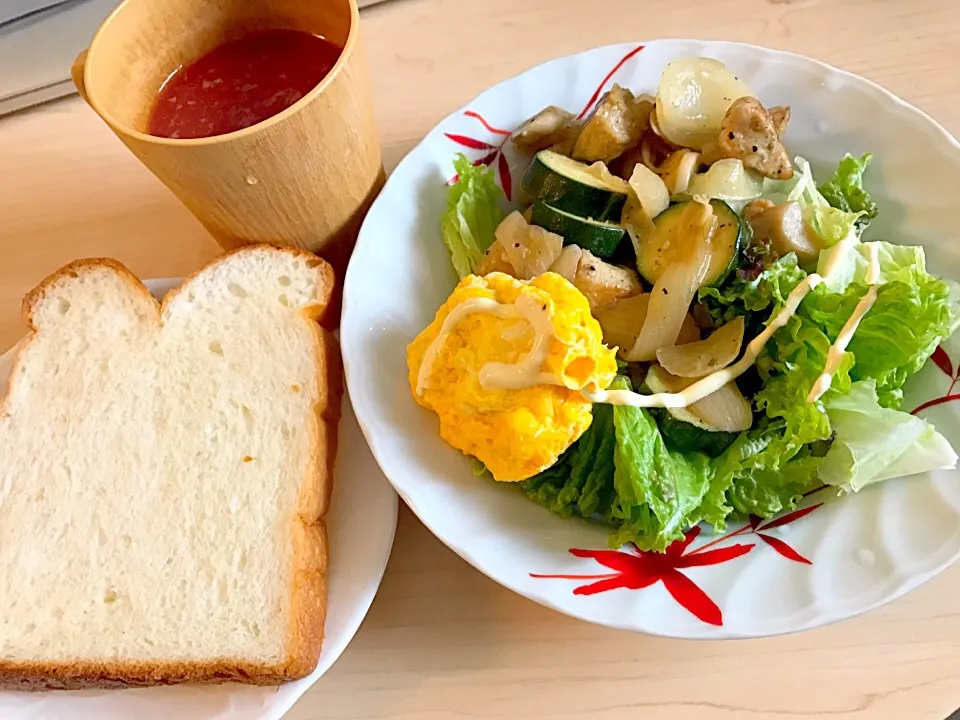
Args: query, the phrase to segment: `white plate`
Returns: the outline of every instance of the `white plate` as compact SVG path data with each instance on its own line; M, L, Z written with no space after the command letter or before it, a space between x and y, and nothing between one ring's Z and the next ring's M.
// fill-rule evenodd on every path
M648 562L626 550L617 555L575 556L569 550L606 550L607 528L555 517L526 500L516 489L474 477L466 459L439 439L437 417L415 405L407 382L406 346L430 321L457 281L438 231L454 154L459 151L493 165L502 184L515 191L525 163L506 141L509 130L550 103L575 112L589 110L598 95L614 81L639 92L654 92L665 63L680 56L701 55L723 60L767 105L790 104L793 113L786 139L790 150L809 159L822 179L845 153L875 153L867 182L882 211L867 236L926 246L931 271L960 279L960 246L956 242L956 179L960 174L960 146L933 120L869 81L800 56L741 44L677 39L600 48L551 61L495 86L440 123L398 166L365 221L346 279L342 339L348 384L360 424L382 468L409 506L440 539L492 579L537 602L594 623L662 635L693 638L765 636L808 628L846 618L894 599L944 569L960 555L960 473L944 472L891 481L849 498L819 506L828 492L809 497L805 506L817 509L759 525L736 525L721 539L702 531L684 551L677 545L670 569L651 576ZM960 358L960 340L953 340L908 386L906 410L951 392ZM921 412L960 448L960 405L940 403ZM712 542L711 555L688 556Z
M169 720L174 717L195 720L278 720L338 658L358 629L371 604L382 578L394 539L398 507L398 498L371 456L345 394L341 421L332 501L326 519L331 552L325 637L318 666L308 678L278 687L256 687L233 684L202 686L180 686L108 691L55 692L37 693L15 692L0 693L0 717L11 720L69 719L124 720ZM148 280L146 284L158 299L181 280ZM0 387L5 387L12 360L12 350L0 357Z

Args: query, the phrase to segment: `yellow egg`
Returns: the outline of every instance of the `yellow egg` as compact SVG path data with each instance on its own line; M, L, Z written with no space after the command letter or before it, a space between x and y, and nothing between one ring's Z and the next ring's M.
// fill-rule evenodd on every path
M450 445L482 461L498 481L516 481L525 479L550 466L591 425L593 405L578 391L584 387L606 388L616 375L615 351L604 347L600 326L590 313L588 301L574 286L558 274L548 273L524 282L502 273L492 273L483 277L467 276L459 284L428 327L408 347L409 380L416 401L439 415L441 437ZM425 354L440 334L444 321L453 309L470 298L486 298L511 305L524 295L543 306L550 319L553 333L541 371L554 377L561 385L545 383L519 389L490 389L480 385L480 369L489 362L515 363L529 352L537 335L524 317L502 317L486 312L468 313L441 342L422 391L418 393L418 379Z

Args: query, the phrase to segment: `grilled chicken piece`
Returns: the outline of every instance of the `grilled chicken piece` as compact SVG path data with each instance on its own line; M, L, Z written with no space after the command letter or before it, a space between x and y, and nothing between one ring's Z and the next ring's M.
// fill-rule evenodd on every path
M531 154L548 148L567 156L571 153L581 129L581 124L572 113L552 105L547 107L525 122L514 134L513 141L519 151Z
M777 126L770 114L755 97L744 97L736 100L724 116L717 142L721 151L725 157L740 159L745 167L773 179L788 179L792 177L793 171L788 155L780 139Z
M791 115L791 111L790 106L776 106L768 109L769 113L777 132L778 136L782 139L785 134Z
M584 295L589 302L592 310L618 299L640 294L644 292L637 273L631 269L611 264L598 258L587 250L583 250L573 283Z
M644 131L649 127L649 119L654 103L648 96L634 96L630 91L616 84L603 96L594 112L583 126L572 152L572 158L590 163L597 161L609 162L620 155L626 150L638 144Z
M753 230L753 244L769 243L771 249L781 257L791 252L795 253L801 265L816 262L820 249L816 237L808 231L802 215L801 207L796 201L764 208L754 203L770 201L755 201L744 208L744 215ZM749 213L748 210L751 205L756 205Z
M644 154L641 139L641 144L628 149L621 154L620 156L610 163L609 168L610 172L619 177L625 180L629 180L636 166L640 164L644 164Z

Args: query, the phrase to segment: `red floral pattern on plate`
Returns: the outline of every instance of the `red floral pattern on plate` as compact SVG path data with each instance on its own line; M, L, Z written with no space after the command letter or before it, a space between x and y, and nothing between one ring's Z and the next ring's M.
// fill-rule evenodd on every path
M478 112L468 109L462 115L476 120L490 133L504 138L497 143L467 135L445 132L447 138L466 149L486 152L485 154L473 161L473 165L483 165L491 167L496 163L497 178L508 201L512 200L513 192L513 182L509 163L504 150L506 144L513 132L492 125ZM643 50L644 46L640 45L627 52L607 74L598 86L577 117L583 119L598 101L605 87L624 64ZM458 181L456 174L448 183L453 184Z
M637 590L662 582L672 597L701 621L719 626L723 623L721 610L698 585L679 570L700 566L720 564L744 555L754 548L754 544L737 544L704 552L697 550L686 553L686 549L701 532L701 527L695 526L688 531L683 540L675 542L663 554L639 550L635 545L627 546L627 551L570 549L570 553L577 557L588 557L615 571L609 574L591 575L548 575L531 573L531 577L540 578L591 580L595 582L577 587L573 591L575 595L590 595L619 588Z
M941 396L922 403L911 411L911 414L915 415L925 409L960 399L960 393L952 393L960 378L960 364L955 370L951 359L942 346L938 346L932 355L930 359L951 381L947 391Z
M688 552L688 548L701 532L700 526L692 527L682 539L671 544L664 553L642 551L632 544L621 550L593 550L572 548L568 551L576 557L593 559L615 572L600 574L546 574L530 573L531 578L546 579L591 580L595 582L576 587L572 592L576 595L590 595L621 588L637 590L662 582L669 593L679 604L700 620L711 625L723 626L722 610L698 585L680 570L724 563L745 555L755 547L755 543L739 543L722 547L714 547L740 535L753 534L786 559L808 565L812 563L782 539L770 534L769 531L793 523L819 508L824 503L817 503L788 513L766 522L752 515L748 522L738 529L720 536ZM808 496L825 488L821 487L809 492Z
M628 61L639 53L644 49L644 45L639 45L626 53L608 73L601 82L583 108L577 117L581 119L587 115L588 111L591 111L599 99L602 92L608 83L612 78L623 66Z
M496 144L465 135L449 133L443 133L447 138L467 149L487 151L485 155L474 161L474 165L484 165L488 167L497 162L498 179L508 201L512 199L513 185L508 162L504 153L504 147L512 132L492 126L485 118L475 111L465 111L464 115L478 120L484 128L493 134L503 136L503 140ZM454 176L448 183L452 184L457 182L458 176Z

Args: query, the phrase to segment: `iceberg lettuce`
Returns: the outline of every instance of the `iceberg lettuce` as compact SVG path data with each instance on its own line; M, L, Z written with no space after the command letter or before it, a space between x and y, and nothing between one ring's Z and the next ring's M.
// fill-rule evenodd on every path
M846 492L855 492L869 485L891 478L955 467L958 458L951 446L929 422L906 413L882 407L878 400L875 381L867 380L853 383L848 393L834 398L826 407L834 435L830 448L818 466L817 473L819 480L825 484L835 486Z

